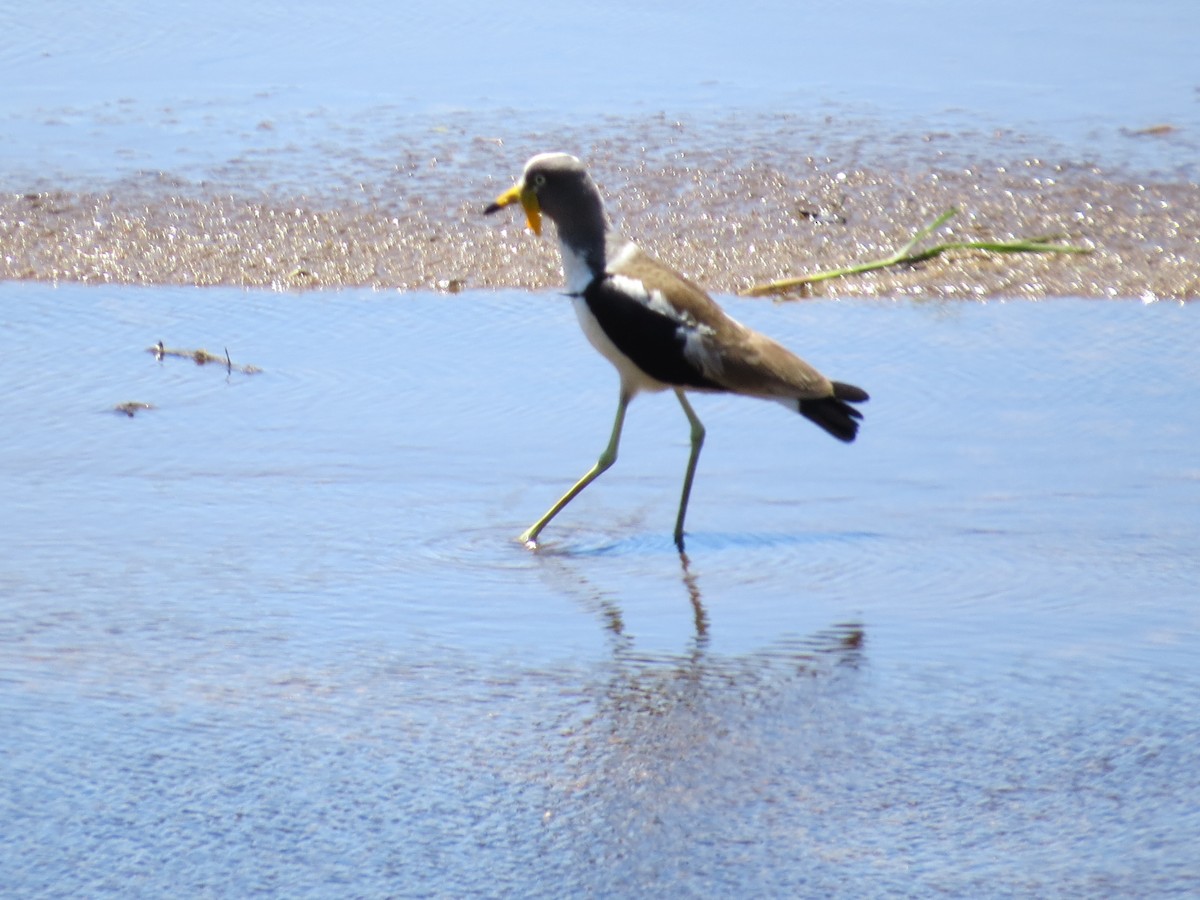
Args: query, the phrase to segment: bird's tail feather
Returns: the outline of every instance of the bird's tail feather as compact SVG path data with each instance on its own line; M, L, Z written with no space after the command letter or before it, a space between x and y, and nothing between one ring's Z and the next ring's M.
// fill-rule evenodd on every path
M839 382L832 382L834 396L815 399L803 399L798 401L798 412L841 441L852 442L856 437L862 413L848 404L866 402L870 396L859 387Z
M831 382L834 392L834 397L841 400L853 403L861 403L869 400L869 396L867 392L856 386L835 381Z

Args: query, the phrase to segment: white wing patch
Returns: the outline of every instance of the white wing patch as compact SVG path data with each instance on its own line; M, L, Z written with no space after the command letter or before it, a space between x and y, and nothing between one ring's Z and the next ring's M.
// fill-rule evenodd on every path
M723 359L719 349L715 347L711 339L715 333L713 329L706 325L681 325L677 330L677 336L682 339L684 356L710 380L720 382L723 371Z
M609 279L615 288L646 307L657 314L677 322L684 323L686 317L670 303L658 289L648 291L641 280L618 274L610 274Z
M606 269L610 274L617 271L634 259L635 257L641 253L639 246L633 241L625 240L607 262Z

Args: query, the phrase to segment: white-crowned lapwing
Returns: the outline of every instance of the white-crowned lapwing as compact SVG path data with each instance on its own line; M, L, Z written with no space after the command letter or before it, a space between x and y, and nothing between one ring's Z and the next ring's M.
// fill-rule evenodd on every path
M530 229L540 235L543 213L557 225L567 294L571 297L584 332L591 344L617 368L620 378L619 400L610 439L596 463L519 538L533 549L543 528L578 494L615 462L627 405L638 392L673 389L691 426L691 446L674 533L676 545L683 550L684 520L705 429L686 397L686 391L726 392L781 402L844 442L854 441L862 414L850 405L868 400L868 394L858 387L830 380L780 344L732 319L697 285L655 259L612 229L598 188L578 158L562 153L545 153L530 158L519 181L484 210L490 214L517 201L523 206Z

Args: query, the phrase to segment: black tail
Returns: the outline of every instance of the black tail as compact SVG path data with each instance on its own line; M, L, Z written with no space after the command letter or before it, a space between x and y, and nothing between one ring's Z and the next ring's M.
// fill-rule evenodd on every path
M807 399L798 401L798 410L802 415L822 428L837 439L848 443L855 439L859 426L858 421L863 418L862 413L848 404L866 402L870 396L858 387L838 382L832 382L835 396L816 399Z

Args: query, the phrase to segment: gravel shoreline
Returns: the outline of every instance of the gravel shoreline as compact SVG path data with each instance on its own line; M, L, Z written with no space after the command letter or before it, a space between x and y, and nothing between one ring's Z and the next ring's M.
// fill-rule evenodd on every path
M812 292L821 296L914 296L944 298L1087 298L1192 299L1200 297L1200 185L1181 180L1139 180L1083 164L1028 158L959 165L910 165L899 172L876 166L843 167L831 158L675 153L673 158L606 144L585 154L621 230L714 292L731 294L759 282L886 256L950 206L962 211L938 233L940 239L1003 240L1052 234L1093 251L1086 255L1004 255L958 252L912 267L893 268L823 283ZM515 148L497 139L474 138L460 154L430 161L418 155L369 184L311 195L174 181L157 174L125 180L100 190L48 189L0 194L0 279L134 285L233 285L291 290L365 286L382 289L446 291L499 287L554 288L560 279L554 242L528 233L515 213L483 218L482 207L516 177L530 152L549 148L543 138Z

